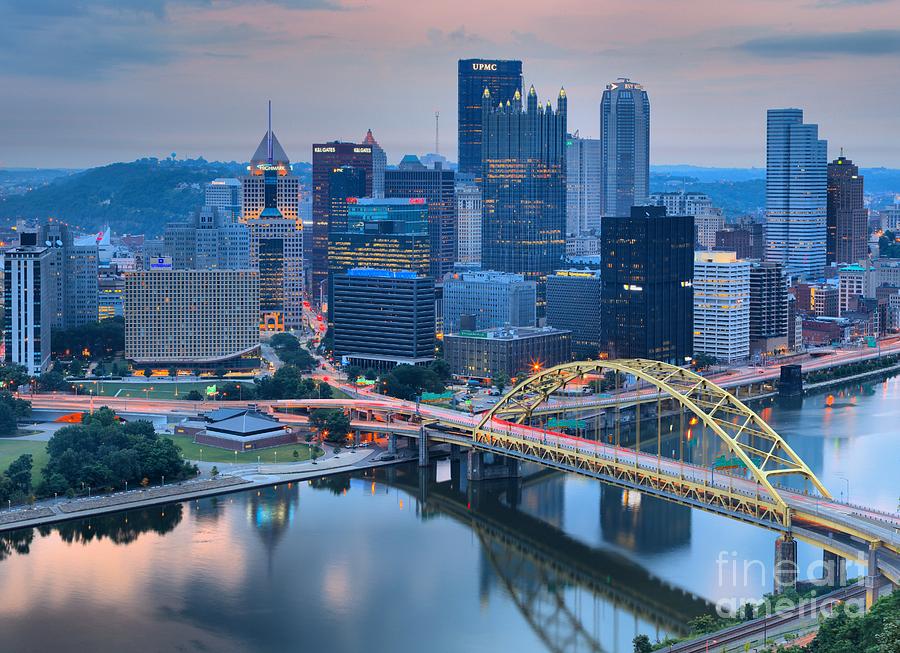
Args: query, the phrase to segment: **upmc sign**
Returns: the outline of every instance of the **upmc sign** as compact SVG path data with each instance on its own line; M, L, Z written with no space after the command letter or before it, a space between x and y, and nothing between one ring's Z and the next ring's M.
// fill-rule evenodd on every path
M488 63L481 62L477 63L472 63L471 66L474 71L497 71L498 67L498 63Z

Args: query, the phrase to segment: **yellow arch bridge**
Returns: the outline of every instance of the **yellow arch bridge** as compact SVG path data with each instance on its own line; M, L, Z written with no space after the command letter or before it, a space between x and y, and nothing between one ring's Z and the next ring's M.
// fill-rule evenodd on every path
M357 429L372 428L419 438L420 462L427 459L428 441L444 442L580 474L773 529L817 545L836 558L866 559L872 578L878 569L895 583L900 583L900 517L837 502L804 461L776 431L734 395L692 371L660 362L641 359L617 359L569 363L546 369L516 384L491 410L479 415L386 398L273 402L273 408L312 408L322 405L351 407ZM559 393L571 384L582 383L587 379L602 381L607 392L604 409L613 418L614 442L573 436L543 426L548 413L570 414L579 410L578 400L560 398ZM686 419L705 435L718 438L733 470L723 471L685 461L681 436L678 456L662 456L662 441L670 432L662 420L680 420L682 434ZM626 412L632 447L621 443ZM657 440L653 454L642 450L642 441ZM655 410L641 408L655 404Z

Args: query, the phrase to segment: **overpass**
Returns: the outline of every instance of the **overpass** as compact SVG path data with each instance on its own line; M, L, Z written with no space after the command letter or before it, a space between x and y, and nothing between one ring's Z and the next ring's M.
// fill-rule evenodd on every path
M350 411L354 429L387 432L419 440L420 463L427 464L429 442L443 442L481 453L491 453L580 475L781 532L776 554L776 570L796 561L796 539L823 548L830 563L838 567L842 558L854 558L867 563L870 590L866 601L875 601L875 574L881 574L900 585L900 516L835 501L809 468L780 435L729 391L690 371L664 363L639 359L573 362L544 370L518 383L490 411L477 415L375 395L362 399L319 399L258 402L260 406L291 420L303 421L303 413L318 408L339 408ZM578 409L563 402L550 403L565 386L612 373L615 387L605 406L614 413L615 442L577 437L541 426L547 414L563 414ZM665 411L679 415L682 433L686 419L695 420L703 436L714 438L736 464L728 472L687 461L680 441L678 458L661 455L664 430L662 416ZM197 414L198 402L103 398L102 403L114 409L140 413L167 412ZM35 396L32 404L37 408L85 409L86 398ZM628 413L636 436L633 448L622 445L620 427ZM776 588L792 584L796 579L796 568L776 577ZM655 454L642 450L642 438L656 443ZM248 402L215 402L241 406ZM289 411L299 411L302 415L287 417Z

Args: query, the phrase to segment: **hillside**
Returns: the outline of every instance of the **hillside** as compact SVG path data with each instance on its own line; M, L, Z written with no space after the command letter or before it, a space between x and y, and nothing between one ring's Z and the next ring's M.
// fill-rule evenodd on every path
M120 232L159 234L167 221L187 215L202 203L203 184L217 177L240 175L244 164L209 162L202 159L182 161L162 160L147 158L128 163L117 163L58 178L47 184L20 195L13 195L0 200L0 223L9 224L20 218L44 220L48 217L55 217L87 231L95 231L110 223Z

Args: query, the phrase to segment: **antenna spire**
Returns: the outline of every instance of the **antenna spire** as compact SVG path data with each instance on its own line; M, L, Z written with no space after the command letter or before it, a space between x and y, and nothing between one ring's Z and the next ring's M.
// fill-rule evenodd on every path
M267 143L267 158L269 163L273 163L274 154L273 149L272 119L272 104L270 99L268 102L268 120Z
M435 154L440 154L439 147L439 111L435 111L434 115L435 117Z

